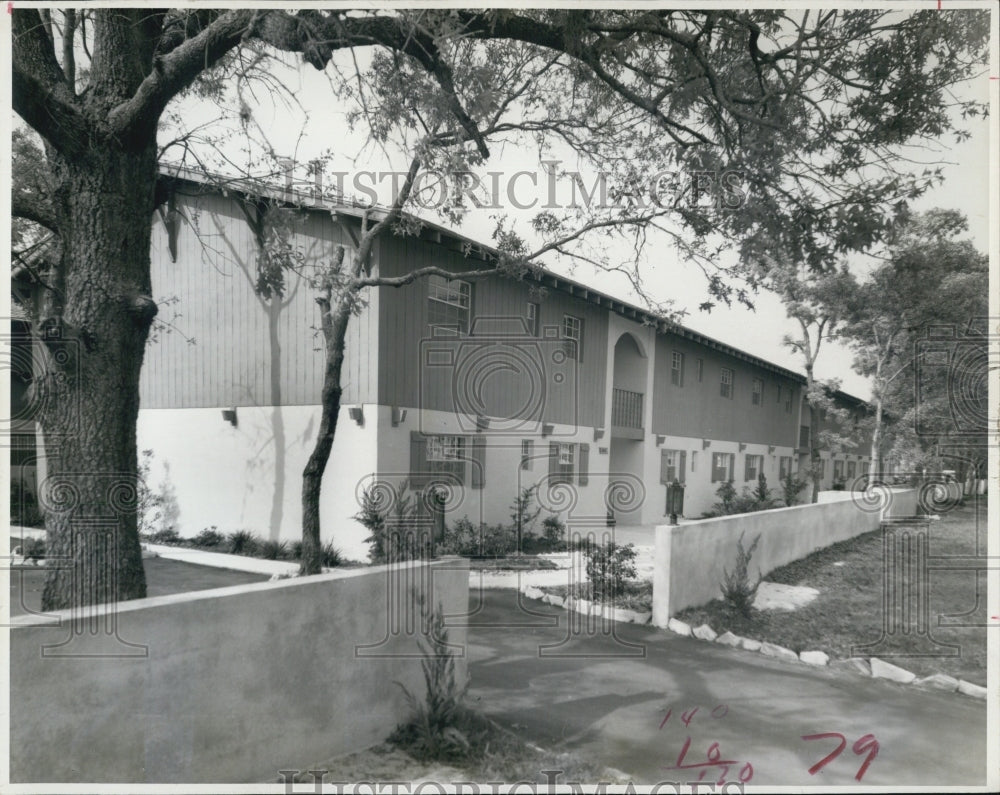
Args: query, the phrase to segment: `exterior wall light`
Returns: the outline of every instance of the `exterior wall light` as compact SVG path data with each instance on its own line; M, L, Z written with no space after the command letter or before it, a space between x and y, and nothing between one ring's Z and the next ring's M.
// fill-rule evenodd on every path
M230 423L234 427L238 427L238 419L236 406L231 408L222 410L222 416L223 420Z
M364 427L364 418L363 409L360 405L355 407L350 407L348 410L350 418L356 422L359 427Z
M554 430L554 425L547 423L543 423L541 430L542 437L546 437L551 435Z
M406 420L407 413L406 409L402 409L394 406L391 410L391 422L393 427L397 427Z

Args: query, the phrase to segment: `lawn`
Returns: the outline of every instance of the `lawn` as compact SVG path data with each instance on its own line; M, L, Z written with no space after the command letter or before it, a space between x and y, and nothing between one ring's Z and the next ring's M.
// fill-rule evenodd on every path
M225 587L270 580L270 576L204 566L162 558L149 558L142 561L146 575L148 597ZM45 574L44 567L19 567L11 570L10 582L11 616L41 611L41 596Z
M880 530L842 542L766 574L767 581L815 588L821 592L813 602L794 611L753 611L750 619L730 614L720 599L705 606L684 610L676 617L695 626L706 622L719 634L727 630L741 636L773 642L797 651L819 649L836 658L855 656L875 656L922 675L941 672L986 686L986 574L969 568L935 568L951 558L968 557L986 554L986 500L980 497L978 508L972 501L948 513L930 525L929 570L919 592L926 594L929 607L929 633L919 632L916 623L884 621L883 594L883 540ZM879 645L871 646L882 639L884 624L891 630Z

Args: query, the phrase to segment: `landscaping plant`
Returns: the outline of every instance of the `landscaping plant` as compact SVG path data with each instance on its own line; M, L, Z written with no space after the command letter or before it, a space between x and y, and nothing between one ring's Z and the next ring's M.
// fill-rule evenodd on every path
M244 529L235 531L229 535L230 554L253 555L260 546L259 539L250 531Z
M636 579L637 571L635 564L636 554L633 543L621 546L609 541L606 545L589 544L585 549L586 565L586 573L590 582L594 599L613 601L624 592L626 580Z
M221 546L225 540L225 536L215 528L215 525L210 528L205 528L193 539L193 543L198 546L211 548Z
M749 572L749 565L754 551L760 540L760 533L756 536L748 549L743 546L743 532L737 542L737 553L736 564L731 574L727 569L723 569L724 578L721 587L724 600L728 608L734 613L749 618L751 614L751 609L762 578L758 576L756 583L751 583Z
M786 506L791 506L795 505L799 494L805 486L806 482L796 477L790 470L782 481L783 498Z
M288 545L286 541L266 540L261 543L259 549L259 556L265 559L272 560L283 558L287 555Z

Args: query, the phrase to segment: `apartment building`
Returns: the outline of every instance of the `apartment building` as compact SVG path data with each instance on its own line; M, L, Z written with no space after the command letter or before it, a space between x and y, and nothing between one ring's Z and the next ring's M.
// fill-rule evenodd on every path
M803 376L677 324L665 323L634 306L551 272L463 279L463 274L487 266L487 249L442 227L425 223L418 235L385 235L377 242L370 271L392 277L432 263L456 274L451 280L433 275L401 287L369 288L348 330L341 411L321 499L323 535L352 557L364 557L366 531L353 519L362 491L376 482L412 494L434 485L443 491L448 520L505 521L518 490L537 484L541 508L581 527L664 523L667 482L685 484L685 517L697 517L712 506L722 481L753 488L761 471L771 486L806 462L810 419L803 409ZM155 224L151 250L154 296L163 304L142 371L139 446L153 451L152 487L169 489L176 496L181 534L192 535L207 527L251 529L265 537L291 540L301 536L301 473L317 436L324 353L312 274L344 247L349 258L356 249L363 209L319 191L212 180L175 169L163 175L164 205ZM295 208L290 241L297 268L286 272L283 290L266 298L257 291L260 219L276 207ZM847 454L825 454L824 488L868 470L868 449L863 444ZM836 399L859 416L864 402L842 393Z

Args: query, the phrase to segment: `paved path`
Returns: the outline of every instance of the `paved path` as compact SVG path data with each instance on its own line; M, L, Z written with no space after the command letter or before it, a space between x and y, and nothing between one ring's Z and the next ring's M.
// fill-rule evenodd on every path
M880 750L863 775L860 786L984 785L986 704L960 695L923 691L842 671L812 668L678 636L650 627L616 624L614 636L595 631L567 640L569 613L531 600L518 607L518 594L510 590L473 592L469 634L471 695L479 707L528 739L554 749L573 749L642 783L734 780L752 770L752 785L859 786L856 777L869 752L854 753L852 746L865 735L874 735ZM847 740L843 752L812 776L808 769L838 748L839 737L803 741L802 735L838 732ZM712 758L732 762L726 772L720 766L673 769L689 737L691 742L679 764L690 765Z

